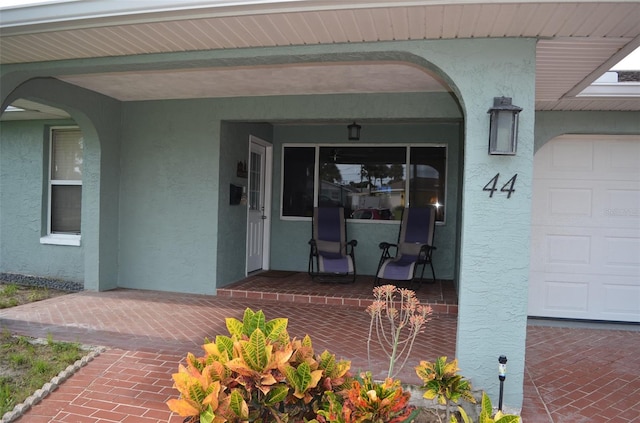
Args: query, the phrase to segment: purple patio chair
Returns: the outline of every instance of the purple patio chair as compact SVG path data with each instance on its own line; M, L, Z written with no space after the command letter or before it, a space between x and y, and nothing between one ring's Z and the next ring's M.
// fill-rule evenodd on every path
M322 282L340 282L347 283L355 281L356 275L354 248L357 244L356 240L346 241L346 224L343 207L316 207L314 210L312 230L312 238L309 242L310 250L308 272L312 279Z
M424 282L424 270L428 264L431 268L433 282L437 281L432 260L432 253L436 248L433 244L436 211L435 207L419 207L405 208L403 212L399 235L397 244L383 242L378 245L382 251L376 275L375 284L381 279L392 280L403 280L414 281L417 269L421 267L420 277L416 280ZM391 249L395 252L392 256Z

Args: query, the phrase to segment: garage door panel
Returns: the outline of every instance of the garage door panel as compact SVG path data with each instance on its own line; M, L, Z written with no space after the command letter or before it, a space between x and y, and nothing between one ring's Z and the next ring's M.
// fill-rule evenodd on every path
M545 145L540 151L536 152L536 178L549 179L612 180L627 180L632 179L637 175L640 162L640 147L637 137L626 136L594 138L587 136L564 136L555 139L552 145ZM620 178L620 175L626 175L631 176Z
M640 287L634 279L627 277L613 277L603 278L597 275L589 275L542 272L532 272L530 295L545 299L529 305L529 316L535 316L580 319L590 319L620 321L637 321L640 314Z
M640 162L640 144L632 141L631 139L626 141L614 141L610 143L601 143L601 150L604 150L604 155L609 159L606 163L608 167L607 171L611 171L617 174L622 173L638 173L638 165Z
M632 227L640 218L640 182L616 181L572 181L568 180L558 181L545 180L537 181L533 191L532 201L534 209L539 211L532 218L532 224L557 225L579 225L595 227L605 226Z
M589 280L579 275L563 273L539 272L532 272L531 277L530 295L538 297L541 301L534 302L530 302L529 307L529 315L535 316L586 319L589 312L589 304L590 290L593 289Z
M607 236L604 240L604 264L609 267L619 267L628 268L628 269L632 276L640 271L640 236L632 238L630 237L625 237Z
M588 222L593 213L593 198L595 194L592 186L585 182L581 186L565 181L559 181L543 180L536 184L533 191L532 200L534 209L544 211L543 213L532 214L532 224L537 225L558 225L560 226L576 224L581 219L587 218L584 222Z
M549 214L551 218L559 216L565 217L569 216L574 217L583 217L592 215L592 199L593 193L591 189L565 188L556 188L549 189Z
M547 256L546 263L553 264L587 265L591 263L591 236L561 235L557 234L547 236Z
M640 212L640 187L633 189L633 186L628 189L623 189L622 186L614 189L610 189L606 191L607 200L606 205L607 207L604 211L605 215L612 217L627 218L637 219Z
M603 298L603 314L608 315L611 320L623 320L624 315L636 316L640 315L640 287L631 281L627 284L621 284L608 283L604 284L603 289L604 293Z
M576 282L547 280L545 286L546 308L552 310L570 312L574 313L579 312L584 313L588 311L589 288L589 284L584 282Z
M556 273L565 273L627 276L640 278L640 228L634 231L623 228L598 228L586 230L580 227L574 227L554 228L553 232L549 228L541 227L532 227L532 250L530 266L533 271L541 271L545 270Z
M593 143L577 139L568 139L555 143L551 148L550 154L549 167L550 171L559 173L588 172L592 171L594 167L594 160Z
M537 152L534 159L533 203L531 244L529 314L536 316L640 322L640 136L596 136L572 135L559 137L549 142Z

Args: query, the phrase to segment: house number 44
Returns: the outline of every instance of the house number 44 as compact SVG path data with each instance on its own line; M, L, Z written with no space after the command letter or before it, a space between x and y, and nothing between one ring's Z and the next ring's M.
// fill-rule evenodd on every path
M500 189L499 191L507 193L507 198L510 198L515 191L514 186L517 178L517 174L514 174ZM500 174L498 173L484 186L483 191L487 191L490 193L489 196L492 199L494 192L498 191L497 186Z

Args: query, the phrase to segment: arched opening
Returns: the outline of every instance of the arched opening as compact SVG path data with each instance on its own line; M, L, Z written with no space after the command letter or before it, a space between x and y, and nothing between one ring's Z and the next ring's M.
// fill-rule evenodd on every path
M10 259L4 262L2 271L68 280L82 284L85 289L100 290L113 288L117 285L115 245L117 237L109 234L117 230L117 189L119 176L109 160L115 144L110 144L119 129L110 122L105 122L105 117L115 117L117 104L101 98L95 94L61 82L52 78L35 78L23 82L4 99L11 105L2 113L3 137L3 155L1 165L4 173L3 184L8 189L2 193L22 200L16 213L7 214L0 224L4 231L14 231L12 238L25 245L6 244L2 247ZM112 222L111 227L107 229L103 222ZM113 202L103 201L108 196ZM32 218L25 217L31 212Z
M222 252L218 245L199 248L198 254L207 251L219 258L231 256L220 273L209 265L195 270L194 284L178 288L171 280L183 277L170 262L183 251L174 251L171 260L162 259L151 249L141 248L141 238L149 245L170 245L193 230L185 224L197 220L211 235L217 230L210 221L221 222L235 214L223 195L229 184L243 185L234 170L226 171L227 164L246 160L246 136L261 125L268 128L264 137L273 143L275 167L285 166L286 149L301 145L318 151L312 168L327 150L363 152L359 160L339 164L373 169L376 153L387 148L400 149L399 159L385 164L389 170L404 168L402 177L366 174L360 182L340 176L341 183L332 182L340 190L370 180L367 190L359 186L357 194L339 197L349 202L352 233L362 239L363 246L397 238L397 221L381 225L357 217L356 210L375 209L394 217L397 208L423 197L425 202L441 205L437 233L438 250L434 262L438 277L457 284L464 126L462 107L455 88L441 71L419 56L402 52L371 52L364 54L329 54L298 57L299 63L288 63L292 58L272 57L270 63L250 66L252 59L229 64L208 59L197 69L153 70L153 66L132 76L131 71L100 74L70 72L62 81L43 78L19 88L35 98L35 86L55 87L50 97L70 110L73 117L95 127L97 148L94 158L100 170L95 200L87 203L94 208L93 251L83 262L100 268L92 272L95 290L119 286L207 293L238 278L236 273L225 270L235 265L236 251ZM279 197L270 213L277 218L271 230L274 247L271 256L271 268L304 270L307 253L300 249L291 254L284 239L278 239L276 233L299 238L301 246L307 244L308 226L299 217L286 215L282 197L283 175L274 177L274 190ZM163 88L163 78L186 80L183 93L193 84L203 88L202 93L178 100L140 97L151 93L149 82ZM376 249L360 255L360 268L364 274L373 274L379 258ZM206 79L219 81L215 89L228 88L238 97L218 97L205 90ZM362 127L361 140L347 141L346 126L355 119ZM139 233L151 222L174 233L170 239L157 236L161 232ZM333 192L318 182L311 191L311 203ZM196 194L210 190L197 181L215 181L219 184L215 196ZM148 270L170 266L175 278L158 277ZM224 121L243 127L237 132L224 133ZM193 204L207 212L188 220ZM245 239L244 235L224 226L230 238ZM108 254L107 281L99 276L103 272L104 254ZM117 254L109 254L100 244L106 239ZM423 174L427 168L438 170L438 179ZM218 279L212 288L207 276L214 271ZM438 150L437 164L425 151ZM207 161L217 166L198 174ZM114 115L105 119L103 102ZM415 184L409 174L410 167L416 169ZM150 186L150 181L164 181L164 185ZM133 98L120 98L125 90ZM128 179L121 190L122 176ZM318 76L310 82L309 72ZM264 80L282 84L275 87ZM157 205L143 214L151 204Z

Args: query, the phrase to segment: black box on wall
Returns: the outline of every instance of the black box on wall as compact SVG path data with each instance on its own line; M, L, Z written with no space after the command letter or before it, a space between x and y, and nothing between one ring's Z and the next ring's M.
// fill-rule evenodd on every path
M241 202L243 187L241 186L237 186L233 184L230 184L230 205L239 205Z

